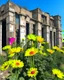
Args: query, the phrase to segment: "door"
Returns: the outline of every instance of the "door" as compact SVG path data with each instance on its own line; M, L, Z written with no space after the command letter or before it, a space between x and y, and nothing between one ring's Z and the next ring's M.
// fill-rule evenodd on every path
M2 21L2 47L6 46L6 19L5 19L3 20Z

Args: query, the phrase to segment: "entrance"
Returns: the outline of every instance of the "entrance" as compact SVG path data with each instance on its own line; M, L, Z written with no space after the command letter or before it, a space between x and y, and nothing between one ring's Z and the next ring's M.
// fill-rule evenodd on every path
M30 34L29 33L29 23L26 23L26 35Z
M3 20L2 21L2 47L6 46L6 19L5 19Z

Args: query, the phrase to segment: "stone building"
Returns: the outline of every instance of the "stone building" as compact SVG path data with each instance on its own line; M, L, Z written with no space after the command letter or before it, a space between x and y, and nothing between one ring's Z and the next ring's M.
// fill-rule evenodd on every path
M0 9L0 54L2 50L2 46L3 48L7 43L8 45L8 38L13 37L15 37L17 42L20 42L22 38L23 38L27 35L31 33L39 35L45 38L46 41L49 42L50 47L57 45L59 45L60 48L62 46L62 42L61 29L61 17L58 15L52 16L51 17L49 13L46 13L42 11L38 8L31 11L28 10L24 8L20 7L17 5L11 2L7 2L7 3L1 6Z

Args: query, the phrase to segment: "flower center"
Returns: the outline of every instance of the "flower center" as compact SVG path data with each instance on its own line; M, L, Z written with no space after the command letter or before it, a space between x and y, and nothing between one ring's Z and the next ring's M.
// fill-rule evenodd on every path
M34 51L31 51L30 54L34 54Z
M17 66L21 64L19 63L18 61L16 64Z
M31 74L34 74L35 72L36 71L31 71Z

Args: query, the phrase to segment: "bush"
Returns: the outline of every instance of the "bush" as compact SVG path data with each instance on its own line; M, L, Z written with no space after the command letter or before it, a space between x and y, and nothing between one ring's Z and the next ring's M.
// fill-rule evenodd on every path
M6 57L4 55L0 55L0 65L1 65L6 61Z
M63 80L64 78L64 60L63 62L64 58L64 50L59 48L58 46L55 46L51 49L49 49L49 46L47 42L45 42L45 41L42 37L33 35L34 34L31 34L27 36L25 40L23 39L21 43L17 45L15 44L11 45L13 46L8 45L3 48L3 50L6 50L7 54L6 53L7 57L7 61L5 62L4 63L1 67L0 69L3 71L4 70L9 70L10 75L5 78L8 80Z

